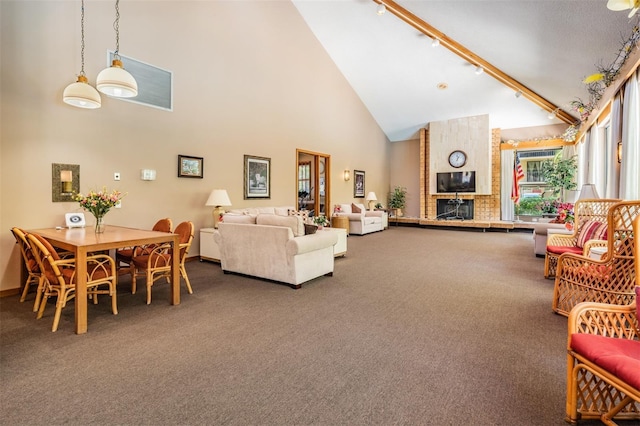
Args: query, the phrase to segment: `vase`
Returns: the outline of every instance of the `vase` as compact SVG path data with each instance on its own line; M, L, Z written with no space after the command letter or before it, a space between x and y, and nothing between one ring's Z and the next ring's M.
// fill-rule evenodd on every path
M104 233L105 229L104 217L102 216L96 216L95 231L96 234L103 233Z
M566 222L565 224L565 228L570 231L574 230L573 229L573 223L569 222Z

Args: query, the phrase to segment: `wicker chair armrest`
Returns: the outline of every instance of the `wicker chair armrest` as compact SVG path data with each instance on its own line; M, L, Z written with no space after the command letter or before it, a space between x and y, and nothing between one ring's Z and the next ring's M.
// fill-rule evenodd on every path
M569 235L565 234L547 234L547 246L575 246L577 240L574 234Z
M583 249L583 253L585 256L589 256L591 249L595 247L607 247L608 243L607 240L589 240L584 244Z
M636 316L636 303L628 305L614 305L605 303L587 302L582 302L573 307L568 318L568 346L570 343L570 338L572 334L580 333L587 334L594 334L612 337L631 339L636 339L638 336L638 320Z
M97 276L99 277L110 276L116 276L116 267L115 262L111 256L100 254L88 256L87 260L88 280L91 281Z

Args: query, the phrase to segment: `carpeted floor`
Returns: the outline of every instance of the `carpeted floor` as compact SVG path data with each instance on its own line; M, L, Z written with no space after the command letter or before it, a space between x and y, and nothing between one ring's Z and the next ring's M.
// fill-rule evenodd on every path
M107 297L97 306L89 305L89 333L80 336L73 334L73 305L64 309L58 332L50 333L53 309L50 304L43 319L36 321L29 302L20 304L17 296L0 300L0 404L2 425L104 424L195 425L564 425L566 318L551 313L552 281L543 279L543 259L534 257L531 233L449 231L445 230L395 227L381 233L348 237L348 256L336 259L334 276L318 278L295 291L286 286L240 276L223 274L218 264L194 261L186 264L195 294L183 293L181 305L169 306L167 284L154 285L153 304L146 306L144 286L133 296L125 278L118 287L118 316L111 316Z

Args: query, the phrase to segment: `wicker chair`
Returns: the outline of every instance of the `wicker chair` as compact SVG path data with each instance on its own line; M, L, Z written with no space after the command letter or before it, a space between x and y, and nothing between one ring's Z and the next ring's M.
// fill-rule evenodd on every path
M75 297L75 258L61 259L48 241L39 235L35 234L28 234L27 236L38 264L45 277L44 289L37 316L38 319L42 318L47 304L48 297L57 295L56 308L52 328L52 333L57 330L62 310L68 301ZM116 272L115 263L109 255L98 254L87 257L87 294L93 298L94 304L98 303L98 294L107 294L111 297L113 314L117 316L116 279ZM106 285L106 289L101 288Z
M158 279L165 278L169 281L171 276L171 244L165 244L154 247L151 251L134 255L132 259L132 287L135 288L138 276L146 276L147 304L151 304L151 288ZM189 295L193 292L184 264L188 252L194 237L194 226L192 222L182 222L175 228L174 233L179 235L180 263L180 273L185 282Z
M605 425L617 425L612 419L629 420L640 420L640 351L638 315L635 303L631 305L615 305L585 302L575 306L570 313L568 322L567 365L566 421L575 425L580 419L600 419ZM640 286L636 291L640 296Z
M633 222L640 213L640 200L615 203L609 210L607 220L608 226L607 253L599 260L592 259L586 256L568 253L562 254L558 260L558 268L555 284L552 308L556 313L567 316L573 307L580 302L592 302L625 305L631 304L635 300L634 289L635 284L634 239Z
M40 268L36 259L34 256L31 246L27 238L27 233L20 228L14 226L11 230L16 240L17 244L19 244L24 263L25 268L28 275L25 282L23 291L21 292L20 302L24 302L29 291L31 285L36 285L36 294L33 308L33 312L37 312L39 306L44 285L44 277L40 272Z
M116 262L118 273L118 275L129 273L131 273L131 260L134 254L134 250L143 250L136 254L144 254L146 248L146 253L150 252L156 245L150 245L143 247L129 247L116 250ZM164 218L157 221L152 228L153 231L164 232L170 233L172 229L172 222L170 218ZM132 285L132 294L135 294L136 288Z
M594 246L603 246L607 243L600 241L591 241L581 247L578 246L578 237L583 225L589 221L597 221L605 223L607 219L607 215L609 208L621 200L615 199L587 199L577 201L574 206L575 224L574 230L572 234L554 234L548 235L547 242L547 247L545 257L544 274L545 278L555 278L558 259L561 254L566 253L570 253L588 255L590 248Z

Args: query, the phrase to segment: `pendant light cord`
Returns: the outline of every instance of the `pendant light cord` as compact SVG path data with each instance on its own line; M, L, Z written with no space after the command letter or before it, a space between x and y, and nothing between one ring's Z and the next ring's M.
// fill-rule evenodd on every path
M81 70L80 74L81 76L85 76L84 65L84 53L85 49L84 34L84 21L85 13L84 4L84 0L82 0L81 5Z
M114 54L114 59L116 59L120 60L119 51L119 21L120 17L119 6L119 0L116 0L115 8L116 12L116 16L113 27L114 27L116 34L116 48Z

